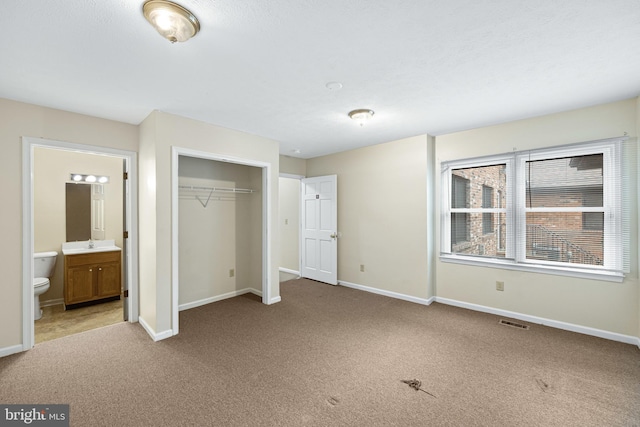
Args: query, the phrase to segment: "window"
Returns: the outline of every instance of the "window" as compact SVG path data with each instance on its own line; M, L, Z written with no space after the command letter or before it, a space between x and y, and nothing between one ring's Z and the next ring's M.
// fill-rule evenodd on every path
M451 250L455 253L484 256L499 256L499 243L497 237L493 232L494 228L493 222L494 216L499 217L506 213L506 209L493 209L493 188L506 189L505 163L499 163L479 166L455 168L451 170Z
M594 274L621 278L623 269L623 247L621 187L621 139L594 142L534 151L519 152L479 159L470 159L443 163L441 256L444 261L478 263L482 264L491 263L504 267L538 271L552 271L567 274L587 275Z
M456 212L452 213L451 224L451 238L452 244L458 246L469 241L469 218L467 213ZM451 199L454 208L469 208L469 180L457 175L453 175L452 180L452 194Z
M482 190L482 208L493 208L493 188L485 185L483 185ZM493 222L493 213L483 213L483 234L493 233L494 229Z

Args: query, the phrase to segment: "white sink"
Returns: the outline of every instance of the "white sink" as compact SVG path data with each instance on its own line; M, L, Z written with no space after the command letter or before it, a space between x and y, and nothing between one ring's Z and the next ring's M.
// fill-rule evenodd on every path
M62 253L65 255L70 255L112 251L120 251L122 248L117 247L114 240L98 240L94 241L66 242L62 244Z

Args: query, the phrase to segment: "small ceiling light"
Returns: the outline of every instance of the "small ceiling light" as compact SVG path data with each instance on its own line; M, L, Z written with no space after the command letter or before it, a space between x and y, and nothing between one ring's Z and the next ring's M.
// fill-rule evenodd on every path
M179 42L184 42L197 34L201 28L198 20L190 11L179 5L170 1L164 0L149 0L143 4L143 13L145 17L158 32L172 43Z
M72 174L72 180L76 182L83 180L83 176L78 174Z
M106 176L101 176L98 178L98 182L101 183L107 183L109 182L109 178Z
M365 122L372 118L373 114L374 116L374 111L369 109L358 109L352 111L348 113L348 115L351 119L355 121L361 126L363 126Z
M92 182L90 183L96 182L97 179L96 178L94 175L88 175L87 177L86 175L85 181L88 182Z

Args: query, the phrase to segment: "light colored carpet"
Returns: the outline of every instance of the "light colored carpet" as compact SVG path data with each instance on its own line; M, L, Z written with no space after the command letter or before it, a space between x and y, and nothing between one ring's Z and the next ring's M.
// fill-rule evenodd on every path
M70 403L72 426L158 426L162 425L235 426L424 426L640 426L640 350L633 346L536 325L525 331L498 324L499 317L433 303L429 307L302 279L281 283L282 302L268 307L250 294L180 312L180 335L154 344L139 325L123 323L44 343L28 352L0 359L0 403ZM412 389L401 380L418 379L431 395Z

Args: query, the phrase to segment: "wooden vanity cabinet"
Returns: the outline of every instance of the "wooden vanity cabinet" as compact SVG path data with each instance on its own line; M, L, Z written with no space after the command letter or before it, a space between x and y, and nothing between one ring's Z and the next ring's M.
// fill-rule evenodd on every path
M68 255L64 256L64 272L65 276L64 291L64 302L66 306L119 296L121 292L121 251L110 251L108 252L98 252Z

